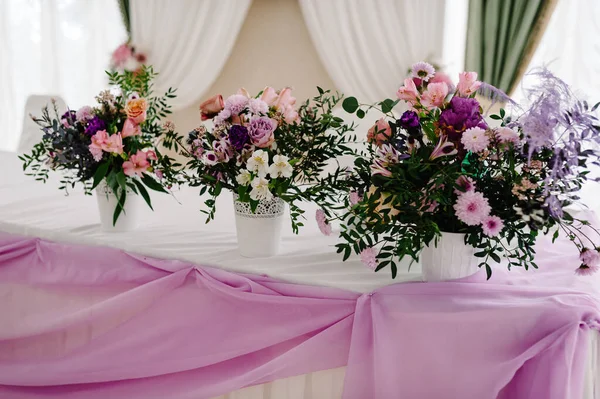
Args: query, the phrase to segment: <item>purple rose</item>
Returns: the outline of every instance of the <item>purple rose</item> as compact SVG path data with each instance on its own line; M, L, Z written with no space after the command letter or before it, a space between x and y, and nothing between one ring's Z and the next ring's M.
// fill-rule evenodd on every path
M87 126L85 129L85 134L91 136L95 135L97 131L104 130L106 129L106 123L101 119L97 116L95 116L90 120L89 121Z
M267 117L260 117L258 118L253 118L250 123L248 130L248 132L251 142L256 146L260 148L265 148L271 146L275 140L274 133L278 123Z
M248 128L240 125L233 125L229 131L229 140L232 146L235 150L239 152L243 149L245 144L249 142Z
M466 98L454 96L450 102L449 107L442 112L439 119L440 127L450 140L456 143L460 143L461 134L466 130L473 127L479 127L483 129L487 129L487 125L483 119L480 112L480 105L476 99L472 98Z

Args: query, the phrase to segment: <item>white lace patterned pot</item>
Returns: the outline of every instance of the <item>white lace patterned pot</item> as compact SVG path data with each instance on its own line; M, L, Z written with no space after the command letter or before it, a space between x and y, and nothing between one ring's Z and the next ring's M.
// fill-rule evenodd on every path
M118 202L116 197L111 188L107 185L105 179L97 185L95 192L99 211L102 230L108 232L122 232L134 230L138 227L140 219L140 208L145 205L143 199L128 188L125 202L124 209L119 216L115 225L113 227L113 215Z
M420 255L420 259L422 267L422 272L424 281L440 281L451 280L466 277L476 273L479 270L478 265L481 259L474 256L476 250L471 246L464 243L464 234L443 232L439 238L436 247L435 240L430 242L429 246L424 247Z
M240 254L245 257L255 258L262 257L269 257L277 254L280 242L283 218L285 207L285 202L279 198L274 198L271 200L261 200L255 212L253 214L249 203L239 202L234 196L234 204L238 246Z

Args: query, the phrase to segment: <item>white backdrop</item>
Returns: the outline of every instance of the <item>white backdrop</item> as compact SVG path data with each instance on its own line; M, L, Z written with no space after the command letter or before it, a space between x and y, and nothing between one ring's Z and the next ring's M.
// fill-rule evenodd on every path
M98 0L0 0L0 120L0 149L15 150L20 136L25 100L29 94L49 94L62 96L72 109L91 102L96 93L106 86L106 76L104 72L108 65L111 52L127 38L116 1Z

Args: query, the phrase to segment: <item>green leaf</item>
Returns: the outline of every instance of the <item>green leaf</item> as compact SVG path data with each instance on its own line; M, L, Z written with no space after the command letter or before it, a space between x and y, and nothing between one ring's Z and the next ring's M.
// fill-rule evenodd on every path
M150 208L151 209L153 210L150 197L149 194L142 183L137 180L139 179L132 179L133 182L138 189L138 190L140 194L144 199Z
M116 178L117 182L118 183L122 190L126 190L126 177L123 171L120 171L120 172L116 174Z
M488 281L491 278L492 274L492 270L489 264L485 264L487 279Z
M365 117L366 113L362 109L358 109L356 113L356 115L359 119L363 119Z
M500 120L503 118L498 115L493 114L495 115L490 115L490 118L496 120Z
M143 174L141 179L144 184L151 189L159 192L168 193L163 187L162 185L157 182L153 178L146 174Z
M113 226L115 226L118 219L124 207L124 205L126 198L126 190L122 190L122 195L118 198L118 202L113 215Z
M492 252L489 254L490 256L495 262L500 263L501 261L500 257L496 254L496 253Z
M92 190L97 187L98 184L106 177L110 164L106 162L100 165L96 171L93 178L93 184L90 190Z
M342 106L345 111L349 113L353 113L358 109L359 105L358 100L354 97L349 97L343 100Z
M385 113L391 112L393 108L393 107L398 103L390 99L386 99L380 103L382 112Z

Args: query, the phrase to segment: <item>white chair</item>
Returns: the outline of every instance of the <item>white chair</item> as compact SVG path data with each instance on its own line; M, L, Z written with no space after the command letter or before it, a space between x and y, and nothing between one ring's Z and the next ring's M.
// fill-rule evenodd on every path
M59 117L68 109L64 101L60 96L40 95L30 95L27 100L25 105L21 137L19 141L18 150L19 153L25 153L31 151L34 145L41 140L43 133L38 125L31 119L30 114L41 118L42 108L47 105L49 106L51 117L53 114L51 99L54 98L59 112Z

